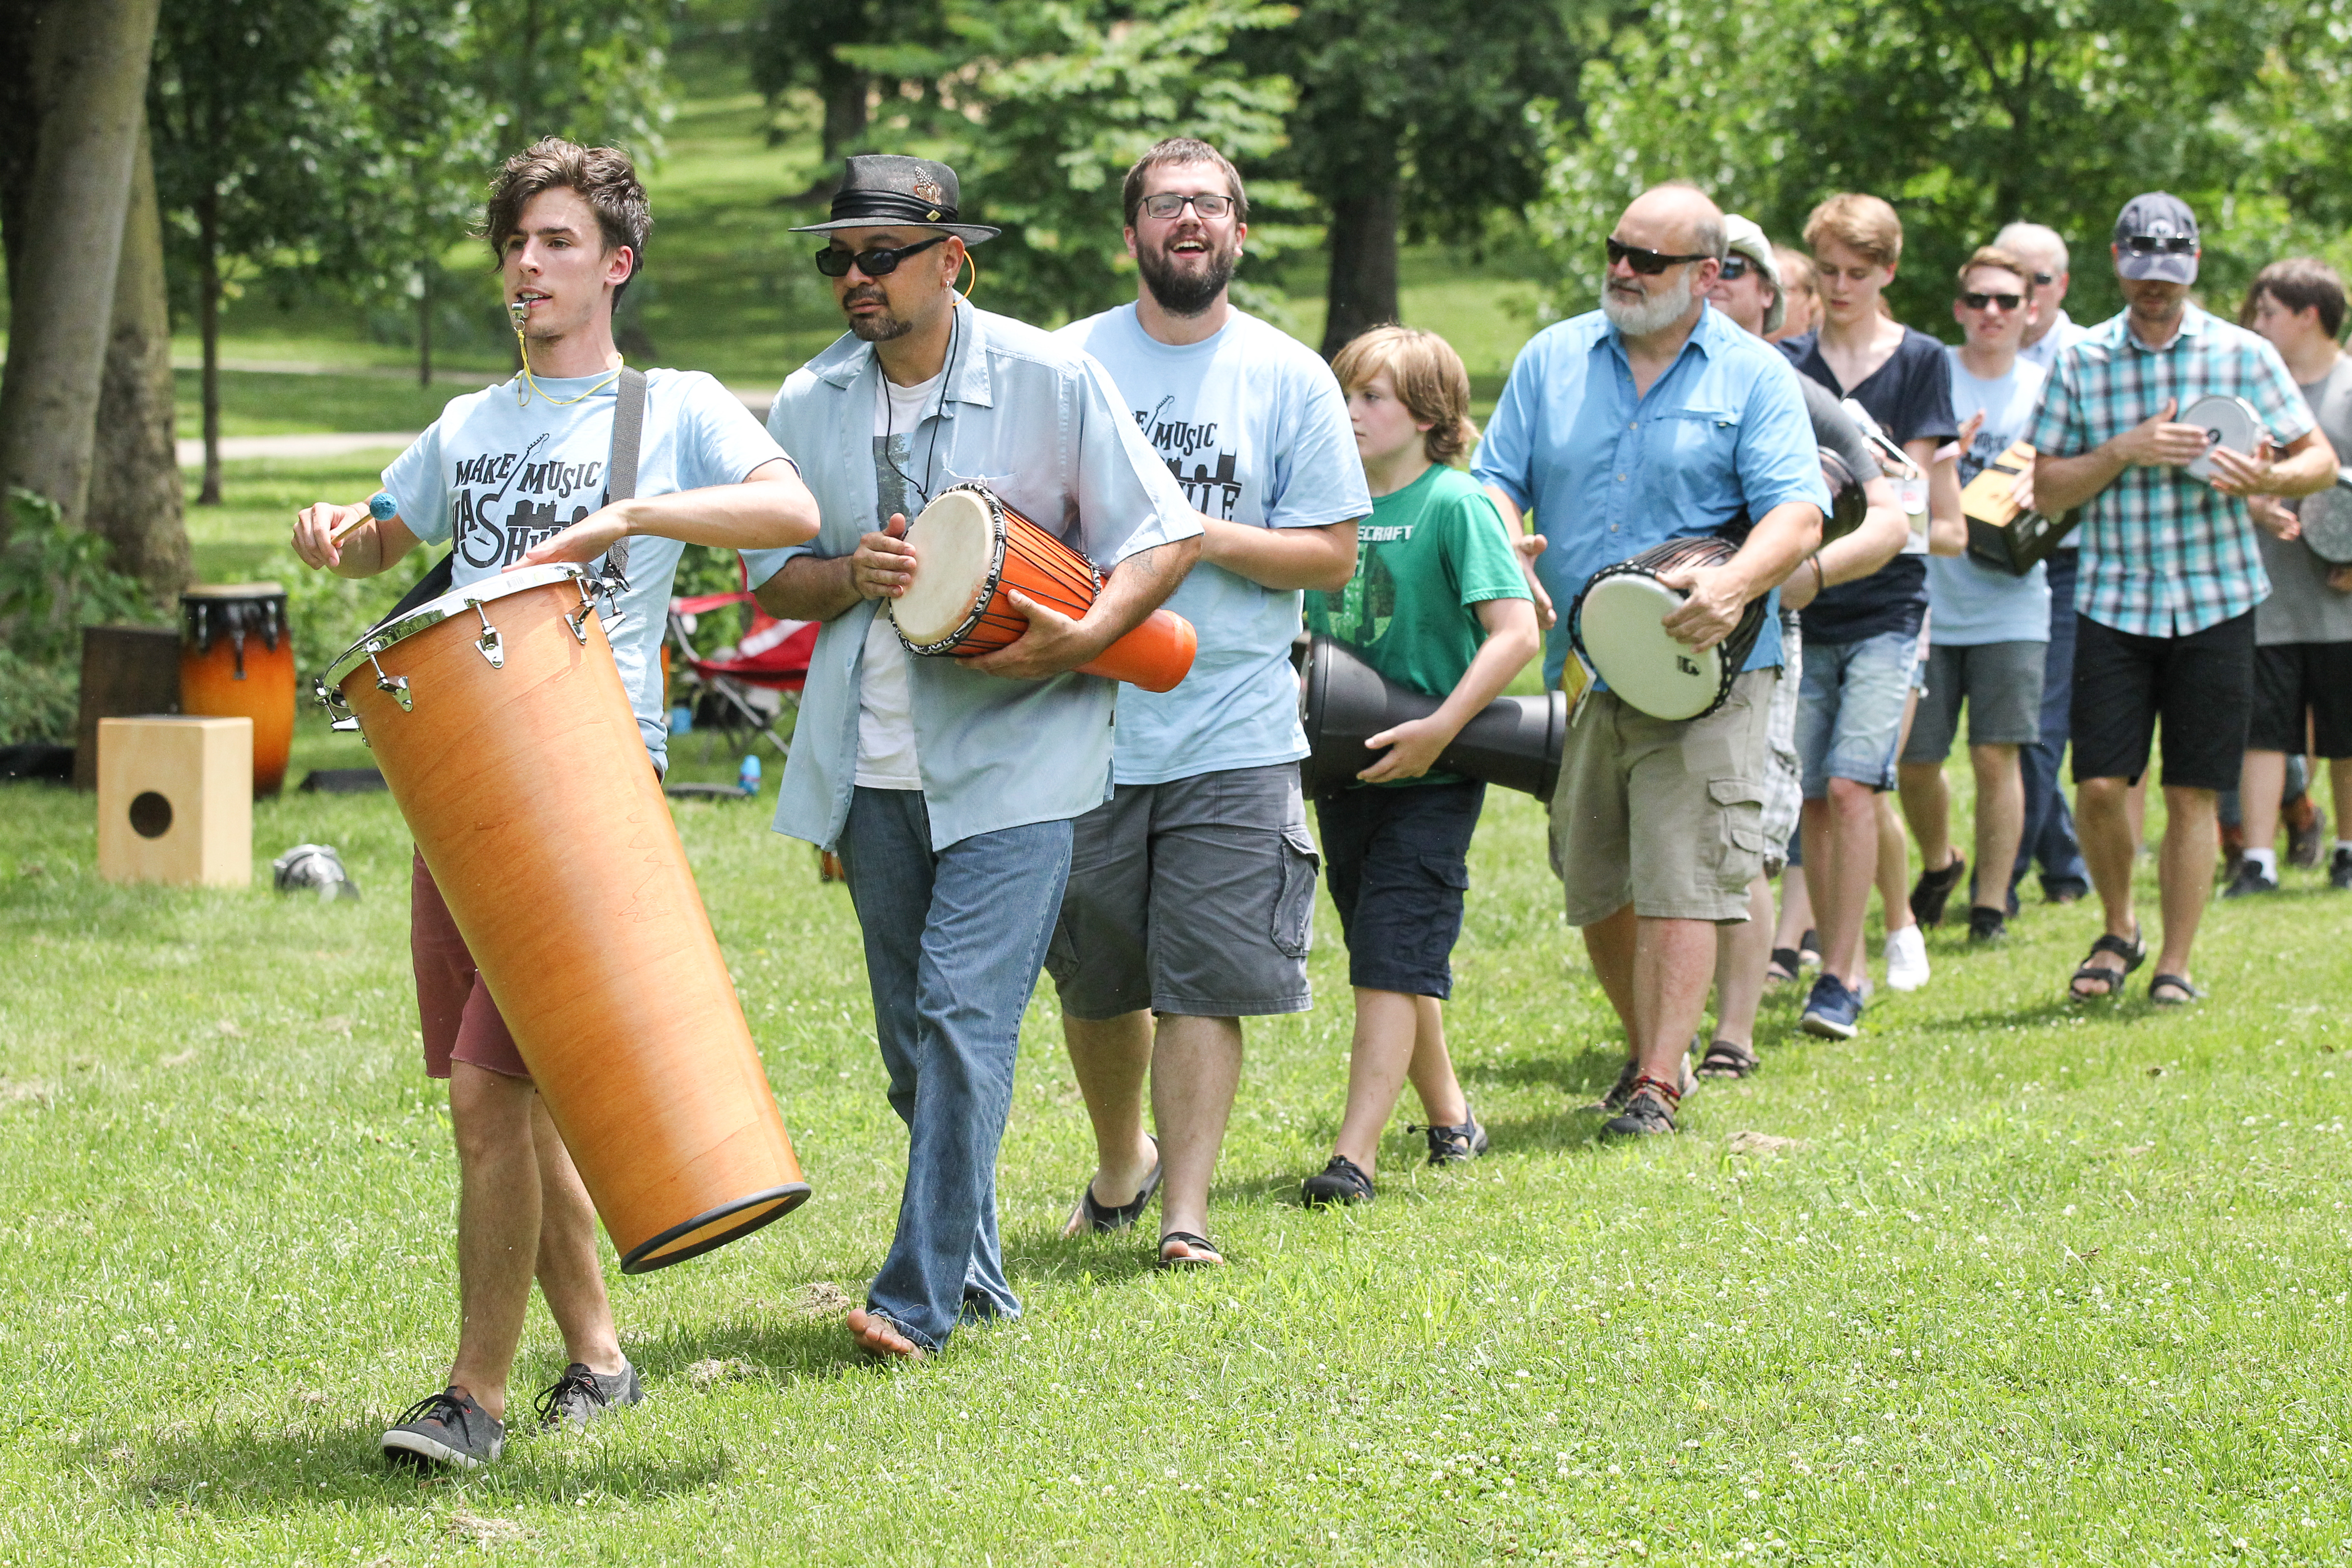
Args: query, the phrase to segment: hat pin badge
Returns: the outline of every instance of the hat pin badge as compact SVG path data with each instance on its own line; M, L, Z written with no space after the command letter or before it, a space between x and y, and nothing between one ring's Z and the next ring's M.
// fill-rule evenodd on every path
M919 173L913 176L911 184L912 194L927 204L936 206L942 198L943 191L937 182L927 173ZM934 211L930 216L936 217L940 215Z

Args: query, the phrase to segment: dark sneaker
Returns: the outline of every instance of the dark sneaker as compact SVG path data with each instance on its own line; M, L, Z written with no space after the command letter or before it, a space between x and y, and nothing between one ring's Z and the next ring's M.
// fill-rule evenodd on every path
M2278 891L2279 885L2275 878L2266 873L2259 863L2249 858L2241 860L2236 872L2221 894L2224 899L2235 899L2254 894Z
M1606 1122L1601 1130L1602 1136L1620 1138L1637 1137L1671 1133L1676 1131L1675 1110L1681 1095L1673 1093L1660 1081L1643 1077L1622 1114Z
M1336 1154L1329 1160L1324 1171L1307 1179L1303 1184L1302 1198L1307 1205L1346 1205L1374 1201L1376 1191L1371 1179L1351 1161Z
M2331 888L2337 889L2352 889L2352 848L2338 847L2334 851L2330 865L2329 878Z
M422 1465L446 1465L472 1469L495 1461L502 1452L504 1423L488 1415L467 1394L453 1385L410 1406L381 1437L381 1448L389 1459Z
M1862 1004L1860 996L1832 974L1824 973L1816 978L1801 1019L1801 1027L1807 1033L1820 1037L1844 1040L1853 1039L1858 1032Z
M1996 943L2005 941L2008 935L2006 917L2001 910L1977 905L1970 910L1969 941L1972 945Z
M1429 1151L1428 1164L1437 1166L1465 1162L1486 1153L1490 1146L1487 1132L1471 1113L1464 1124L1447 1125L1407 1126L1408 1133L1419 1131L1426 1134Z
M2306 797L2309 806L2307 817L2299 826L2290 823L2287 864L2305 869L2320 865L2326 840L2327 818L2325 810Z
M1923 871L1911 891L1908 902L1915 921L1924 928L1940 925L1949 896L1959 885L1968 866L1964 856L1954 850L1949 863L1940 870Z
M572 1363L556 1383L540 1395L535 1404L541 1426L551 1427L562 1424L582 1430L613 1407L638 1405L645 1397L635 1366L625 1360L621 1371L612 1374L593 1373L584 1363Z

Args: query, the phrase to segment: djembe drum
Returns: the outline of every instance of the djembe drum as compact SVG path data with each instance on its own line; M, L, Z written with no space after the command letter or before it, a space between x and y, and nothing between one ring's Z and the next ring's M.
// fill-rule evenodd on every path
M320 686L322 703L362 732L629 1273L671 1265L738 1238L792 1211L809 1195L580 567L530 567L457 589L378 627L338 659Z
M297 678L284 587L273 582L192 587L182 594L181 707L185 714L212 717L245 717L253 721L253 794L257 797L278 794L287 773L295 719Z
M1664 620L1688 597L1659 580L1663 574L1687 567L1710 568L1729 561L1738 551L1727 540L1713 534L1675 538L1594 574L1574 601L1570 615L1571 642L1606 685L1629 705L1654 718L1681 721L1709 716L1724 704L1763 629L1766 599L1761 595L1748 602L1735 628L1724 640L1702 651L1676 639L1664 630Z

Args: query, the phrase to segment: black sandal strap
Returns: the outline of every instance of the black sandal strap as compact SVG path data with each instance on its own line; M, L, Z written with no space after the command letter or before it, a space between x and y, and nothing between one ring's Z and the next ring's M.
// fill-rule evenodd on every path
M1719 1038L1711 1042L1696 1069L1698 1075L1711 1077L1744 1078L1760 1066L1760 1059L1752 1048L1726 1039Z
M1212 1241L1193 1232L1170 1231L1162 1234L1160 1240L1160 1263L1161 1267L1212 1266L1212 1259L1218 1263L1224 1262L1223 1254ZM1190 1257L1182 1258L1171 1258L1166 1255L1166 1247L1171 1242L1181 1243L1190 1252L1210 1254L1209 1258Z

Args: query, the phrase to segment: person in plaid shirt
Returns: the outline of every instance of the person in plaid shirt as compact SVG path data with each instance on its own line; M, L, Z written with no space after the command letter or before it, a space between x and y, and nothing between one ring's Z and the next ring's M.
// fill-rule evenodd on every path
M2078 828L2106 926L2069 987L2077 1001L2116 995L2147 955L2130 888L2136 846L2126 806L2162 716L2166 828L2159 863L2164 943L2148 996L2160 1005L2195 1000L2188 960L2217 855L2217 793L2237 784L2252 702L2255 606L2270 593L2245 496L2305 496L2334 482L2337 459L2273 345L2188 303L2200 257L2196 219L2185 203L2161 191L2135 197L2119 214L2111 250L2127 307L2060 353L2027 438L2038 452L2033 482L2039 508L2053 517L2083 507L2072 724ZM2257 411L2263 431L2251 454L2216 446L2205 480L2183 471L2208 452L2209 433L2175 417L2199 396L2240 396Z

